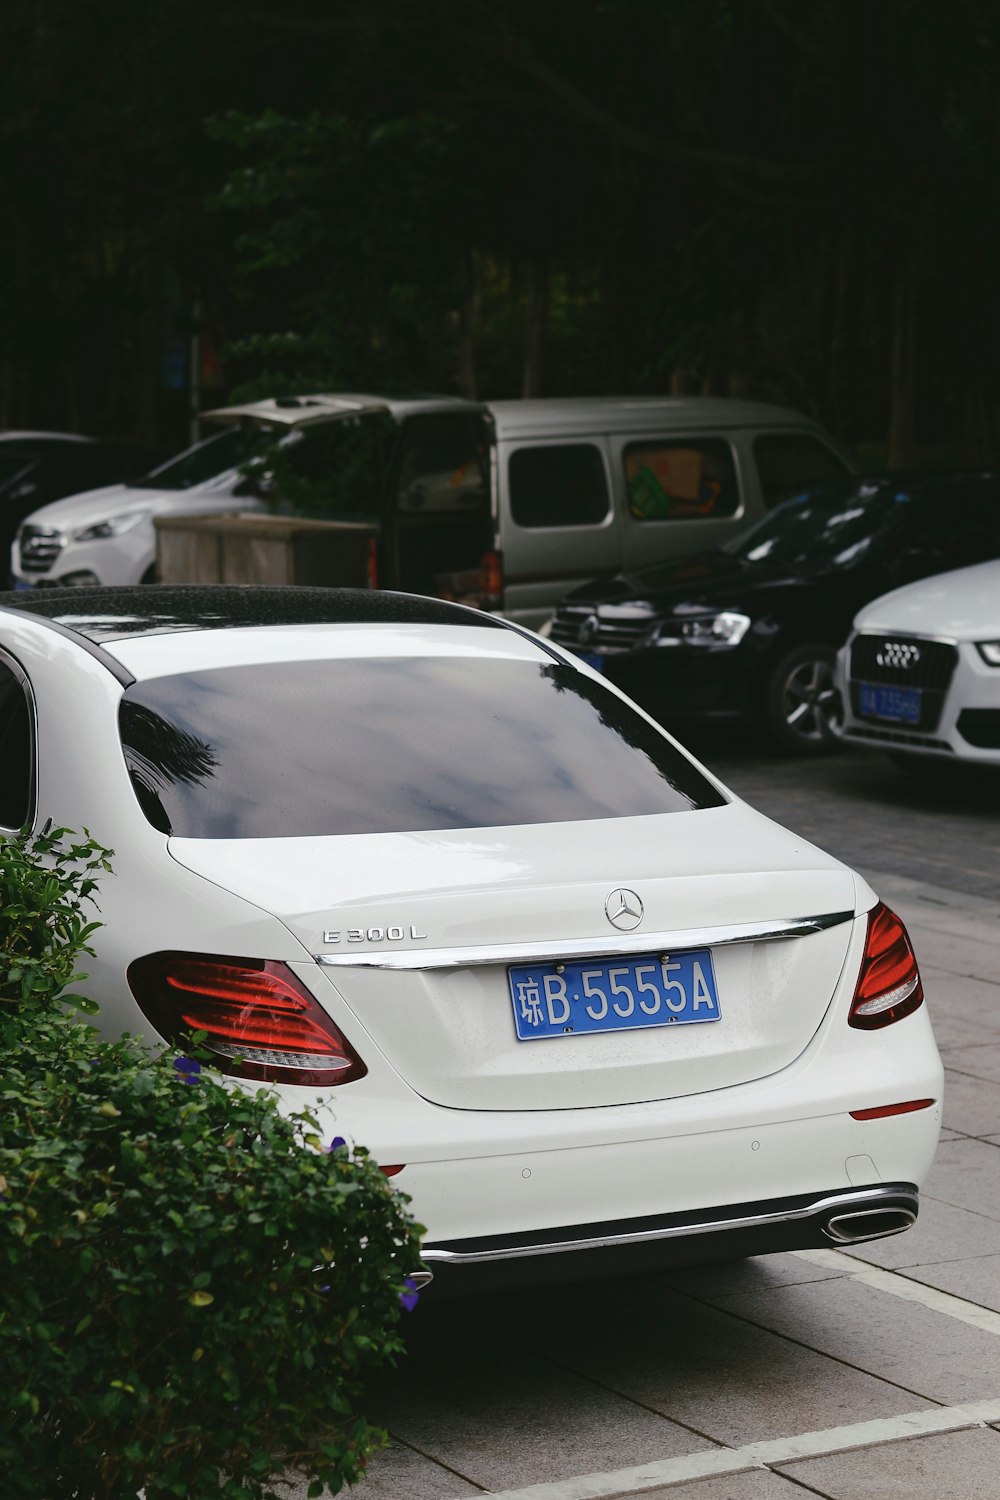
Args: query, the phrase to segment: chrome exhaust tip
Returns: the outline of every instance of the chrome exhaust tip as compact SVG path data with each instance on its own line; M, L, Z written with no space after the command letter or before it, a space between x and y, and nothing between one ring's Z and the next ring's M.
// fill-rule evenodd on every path
M893 1235L908 1230L916 1220L916 1211L900 1206L891 1206L855 1211L833 1215L823 1227L824 1234L836 1244L853 1244Z

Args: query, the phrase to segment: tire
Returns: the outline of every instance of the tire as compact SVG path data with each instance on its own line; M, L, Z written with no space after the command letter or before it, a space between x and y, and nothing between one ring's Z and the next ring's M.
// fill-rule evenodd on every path
M140 580L140 584L145 585L151 585L159 582L155 563L152 563L146 570Z
M842 705L835 679L835 650L824 642L804 643L788 651L773 664L766 678L763 703L765 728L775 746L787 753L802 755L824 753L839 747L843 714Z

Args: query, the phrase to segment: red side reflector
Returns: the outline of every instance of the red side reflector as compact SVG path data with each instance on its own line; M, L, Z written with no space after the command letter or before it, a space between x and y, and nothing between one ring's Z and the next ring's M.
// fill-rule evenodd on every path
M503 573L502 554L494 549L483 553L480 561L477 586L481 608L498 608L502 602L504 580Z
M405 1164L400 1164L396 1165L380 1165L380 1169L383 1174L388 1177L395 1176L403 1170Z
M365 1076L366 1067L316 1000L287 965L279 962L177 952L161 952L133 961L127 972L127 980L141 1010L161 1035L172 1044L186 1047L193 1032L207 1033L199 1044L214 1054L213 1062L222 1072L256 1080L316 1085L341 1084Z
M860 1121L886 1117L908 1113L931 1107L936 1101L932 1099L920 1099L866 1109L850 1111L851 1117Z
M379 588L378 569L378 557L377 540L374 536L368 539L366 562L366 587L374 590Z
M878 1029L913 1013L922 1003L924 996L915 956L903 922L880 901L868 915L868 930L862 963L848 1019L850 1026L862 1029Z

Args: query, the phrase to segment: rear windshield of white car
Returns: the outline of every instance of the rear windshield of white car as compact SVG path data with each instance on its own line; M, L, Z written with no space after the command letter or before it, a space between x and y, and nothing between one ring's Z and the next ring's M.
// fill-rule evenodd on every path
M132 784L147 820L163 832L184 838L244 839L441 830L638 816L721 806L726 800L687 758L639 714L600 684L566 664L460 657L348 659L241 666L152 679L128 687L119 710L121 735Z

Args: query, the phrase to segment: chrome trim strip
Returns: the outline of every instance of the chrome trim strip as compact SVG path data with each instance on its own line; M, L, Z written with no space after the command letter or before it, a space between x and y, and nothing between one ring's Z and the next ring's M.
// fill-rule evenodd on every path
M899 1199L902 1195L898 1188L872 1188L827 1196L801 1208L720 1220L616 1234L531 1245L517 1245L480 1251L458 1252L431 1246L421 1251L421 1261L455 1265L482 1263L583 1250L608 1248L729 1230L739 1230L807 1219L828 1211L848 1209L857 1205L874 1204L885 1198Z
M498 944L422 950L337 952L313 955L320 966L419 971L498 964L503 965L541 961L569 961L594 957L665 952L757 941L776 941L803 937L853 920L855 913L850 910L808 917L668 932L641 932L590 939L547 940L516 945Z

